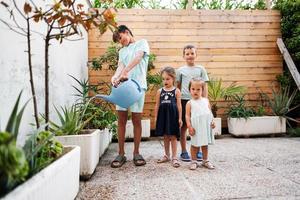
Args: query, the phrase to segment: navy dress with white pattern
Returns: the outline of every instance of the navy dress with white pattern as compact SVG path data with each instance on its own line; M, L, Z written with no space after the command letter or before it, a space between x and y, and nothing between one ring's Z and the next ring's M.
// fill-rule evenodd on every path
M162 88L161 87L160 100L160 101L158 113L156 125L156 135L158 136L162 136L167 135L179 137L180 135L179 121L179 116L177 104L176 92L176 88L170 91L167 91Z

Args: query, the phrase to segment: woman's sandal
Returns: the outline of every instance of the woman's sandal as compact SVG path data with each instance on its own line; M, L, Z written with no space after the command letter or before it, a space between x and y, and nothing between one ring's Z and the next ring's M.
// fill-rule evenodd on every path
M192 170L196 170L198 166L197 162L192 161L192 163L190 165L189 169Z
M172 166L176 168L180 167L180 163L178 159L177 158L173 158L172 161Z
M118 168L122 166L126 161L126 159L127 161L126 156L122 155L118 155L111 163L111 167L114 168Z
M166 155L165 154L162 158L157 161L157 163L165 163L170 161L170 158Z
M202 166L208 169L215 169L214 165L212 164L207 160L202 162Z
M146 162L144 158L139 154L135 155L134 154L133 161L136 167L137 166L142 166L146 164Z

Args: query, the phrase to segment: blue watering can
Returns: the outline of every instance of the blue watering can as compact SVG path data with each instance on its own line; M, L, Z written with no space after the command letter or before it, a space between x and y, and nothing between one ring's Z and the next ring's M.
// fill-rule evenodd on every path
M112 90L110 96L99 94L96 95L95 98L100 98L110 102L119 106L123 108L127 108L129 107L141 98L142 94L142 91L138 82L132 79L128 79L127 81L122 82L117 86L119 87L112 87Z

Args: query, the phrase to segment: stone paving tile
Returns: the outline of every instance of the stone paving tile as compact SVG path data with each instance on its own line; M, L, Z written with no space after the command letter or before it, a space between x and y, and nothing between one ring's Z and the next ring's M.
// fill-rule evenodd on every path
M249 138L245 139L227 137L216 140L216 144L209 149L211 162L216 165L216 170L211 170L201 167L194 171L189 170L189 163L181 162L181 167L176 169L172 167L170 163L157 164L156 161L163 153L162 141L152 141L142 142L141 147L141 153L147 161L147 165L142 167L135 167L132 161L132 157L133 143L126 143L126 150L128 161L120 168L116 169L110 168L110 162L117 154L117 143L111 144L107 152L101 159L92 178L88 181L80 183L80 190L76 200L87 199L111 199L116 200L147 199L167 199L173 200L182 199L186 200L207 199L300 199L300 138ZM178 144L178 150L180 150L179 143Z

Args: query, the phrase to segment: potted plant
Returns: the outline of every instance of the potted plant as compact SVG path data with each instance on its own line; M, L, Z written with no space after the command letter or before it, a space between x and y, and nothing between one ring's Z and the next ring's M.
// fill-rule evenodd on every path
M111 104L106 102L98 102L94 100L93 95L103 88L103 87L107 88L108 85L100 82L96 85L90 85L88 80L82 79L84 80L79 80L72 76L71 77L77 82L78 87L74 86L72 87L78 92L74 95L78 97L76 105L80 107L80 112L82 113L83 119L89 121L83 126L83 131L89 131L99 129L100 131L100 157L102 156L108 147L112 140L113 134L116 134L116 130L117 126L114 122L118 119L112 110Z
M89 91L94 88L89 85L87 80L78 81L75 77L71 76L81 87L72 86L77 92L75 96L79 97L75 104L69 107L62 107L60 112L56 107L56 112L60 120L60 125L52 121L50 123L50 128L55 134L57 139L64 145L77 145L81 147L80 175L82 179L89 179L92 175L99 161L99 157L102 155L109 145L111 141L112 135L107 128L116 119L112 117L115 115L108 109L104 109L104 106L92 102L93 98L89 96Z
M76 105L72 105L71 107L62 107L60 112L57 108L55 108L60 120L60 124L50 121L50 125L49 129L55 133L56 139L64 145L75 145L79 146L81 150L80 161L80 174L81 178L86 179L90 178L94 171L97 165L99 160L100 138L100 130L94 130L93 132L87 131L83 131L83 127L90 119L83 121L81 113Z
M228 127L229 133L235 136L245 136L264 135L282 133L286 133L286 119L282 116L266 116L264 112L264 108L262 105L257 111L247 105L246 106L245 95L240 96L238 95L234 97L237 104L231 105L229 110L227 114L228 114ZM273 98L269 98L269 102L276 102L275 98L279 97L280 98L286 95L280 91L276 94L274 90ZM292 97L287 100L292 102ZM285 104L285 106L290 106L287 104ZM277 103L274 104L278 105Z
M222 121L220 117L217 117L218 105L218 101L225 100L227 100L231 98L235 95L243 92L246 89L242 86L237 86L233 83L227 87L223 86L222 85L222 79L209 78L211 79L208 83L208 98L210 99L211 103L211 107L214 118L214 123L215 121L216 126L213 130L214 135L216 136L221 135L222 128L221 124L221 120Z
M20 93L9 119L5 131L0 131L0 181L1 185L0 190L0 197L6 200L14 200L29 199L33 200L44 199L74 199L78 193L79 187L79 159L80 151L79 147L71 147L63 149L62 145L59 142L55 141L51 132L47 131L36 130L26 142L25 146L23 148L16 145L16 141L22 116L25 107L24 105L18 113L18 106L21 95ZM67 188L68 193L64 192Z

